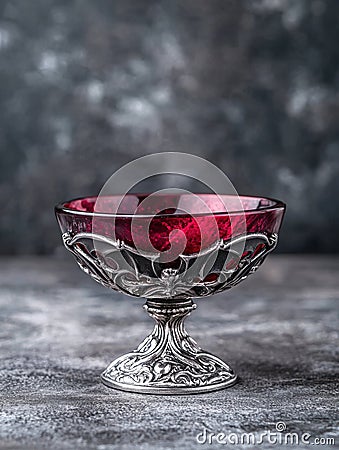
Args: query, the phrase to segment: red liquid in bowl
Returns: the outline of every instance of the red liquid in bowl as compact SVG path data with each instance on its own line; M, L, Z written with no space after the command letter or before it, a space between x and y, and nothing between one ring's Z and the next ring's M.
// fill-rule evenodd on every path
M57 218L62 232L68 231L73 235L81 232L94 233L110 238L119 239L126 244L144 251L154 251L153 246L157 251L162 252L169 250L172 246L183 246L183 254L190 254L197 253L220 239L227 240L248 233L265 233L270 234L278 232L281 224L285 208L283 203L272 199L244 196L238 197L210 194L194 194L168 195L160 194L151 196L147 202L147 194L127 194L126 196L92 197L73 200L59 205L56 209Z

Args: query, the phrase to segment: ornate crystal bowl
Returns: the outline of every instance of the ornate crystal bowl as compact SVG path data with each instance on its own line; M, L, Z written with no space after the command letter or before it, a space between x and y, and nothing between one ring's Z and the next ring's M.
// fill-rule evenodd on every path
M277 244L278 234L286 206L282 202L266 198L207 194L185 195L146 195L128 194L122 197L118 196L81 198L60 204L56 207L56 214L65 247L73 254L79 266L96 281L110 288L135 297L144 297L146 301L144 308L156 322L152 333L143 340L137 349L114 360L101 375L103 383L108 386L128 391L161 394L182 394L214 391L234 384L237 376L227 364L213 354L201 349L185 330L183 321L196 307L192 299L211 295L233 287L255 271Z

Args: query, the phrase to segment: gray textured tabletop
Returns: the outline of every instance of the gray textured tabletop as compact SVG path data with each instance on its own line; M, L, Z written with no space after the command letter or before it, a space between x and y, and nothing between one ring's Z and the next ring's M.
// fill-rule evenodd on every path
M299 436L299 443L287 447L310 448L309 444L322 437L322 448L334 448L333 437L339 445L338 425L338 375L337 354L338 338L339 258L307 256L271 256L257 273L234 289L198 302L198 308L187 321L187 329L200 345L229 362L241 377L239 383L230 388L212 393L187 396L161 396L128 393L107 388L98 381L100 373L114 357L134 348L153 327L152 321L141 308L143 301L125 297L101 287L80 271L69 256L58 258L3 258L0 262L0 353L1 357L0 376L1 407L0 414L0 448L13 449L121 449L226 448L216 437L220 432L234 440L244 433L252 433L257 441L246 447L273 448L264 432L270 432L274 440L289 432ZM277 422L284 422L286 430L275 436ZM227 447L239 448L243 445L231 445ZM266 436L260 445L260 436Z

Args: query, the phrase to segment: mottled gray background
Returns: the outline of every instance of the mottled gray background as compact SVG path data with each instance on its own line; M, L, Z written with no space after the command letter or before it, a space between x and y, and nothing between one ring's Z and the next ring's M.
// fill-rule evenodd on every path
M60 238L53 214L53 204L63 199L96 193L114 170L137 156L160 151L183 151L205 157L225 170L240 193L276 196L287 202L288 210L279 248L283 252L339 252L339 246L339 90L339 0L72 0L0 0L0 188L1 204L0 227L0 253L54 253L60 244Z

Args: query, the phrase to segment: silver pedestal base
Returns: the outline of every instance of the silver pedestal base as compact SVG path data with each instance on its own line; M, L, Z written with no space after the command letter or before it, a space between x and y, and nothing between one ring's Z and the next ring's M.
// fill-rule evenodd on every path
M236 381L237 377L229 366L217 357L201 349L185 330L184 325L184 320L196 306L191 300L161 301L147 300L144 308L156 322L153 332L139 345L137 349L114 360L102 374L101 379L106 386L132 392L156 394L180 394L209 392L217 390L233 385Z

